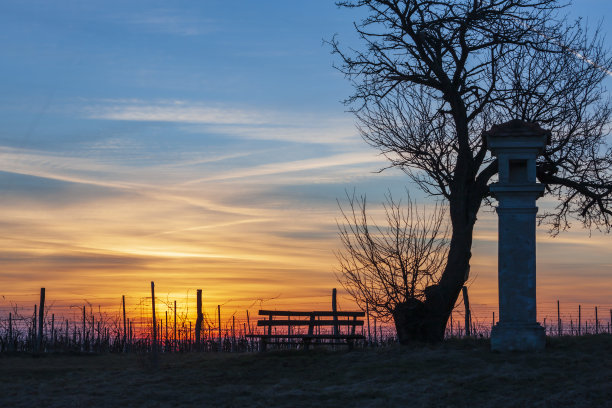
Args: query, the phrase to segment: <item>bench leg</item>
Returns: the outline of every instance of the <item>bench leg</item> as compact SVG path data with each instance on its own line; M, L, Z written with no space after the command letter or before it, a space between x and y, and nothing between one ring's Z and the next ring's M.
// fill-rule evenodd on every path
M351 340L347 340L348 350L351 351L353 350L354 346L354 342Z
M311 342L311 339L304 339L303 342L304 344L304 348L307 352L310 348Z
M267 340L265 338L261 338L260 345L260 350L261 352L265 352L267 349Z

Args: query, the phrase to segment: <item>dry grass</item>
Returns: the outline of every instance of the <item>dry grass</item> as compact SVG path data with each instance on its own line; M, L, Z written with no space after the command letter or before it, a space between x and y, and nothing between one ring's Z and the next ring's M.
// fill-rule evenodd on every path
M612 407L612 335L600 335L575 338L552 339L546 351L540 353L512 354L490 353L487 341L455 341L436 346L391 347L375 350L345 352L317 350L309 352L271 352L263 354L178 354L161 356L158 367L154 369L149 357L130 355L90 355L0 356L0 406L5 407L164 407L168 406L235 407L497 407Z

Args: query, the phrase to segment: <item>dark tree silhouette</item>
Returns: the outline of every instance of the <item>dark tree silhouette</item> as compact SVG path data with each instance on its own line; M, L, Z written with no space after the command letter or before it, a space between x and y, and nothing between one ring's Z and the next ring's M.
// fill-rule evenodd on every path
M401 315L409 336L400 340L438 341L442 339L448 317L469 274L473 228L480 205L490 204L489 185L497 175L497 161L489 155L482 133L493 125L515 119L536 123L552 132L552 142L537 163L537 178L547 186L546 193L558 203L543 210L539 220L548 224L553 235L569 227L571 219L578 219L588 228L609 232L611 224L612 152L606 142L610 129L611 107L603 82L612 67L612 62L598 29L587 31L580 21L571 23L561 16L562 8L558 0L456 0L452 1L398 0L355 0L338 2L341 7L361 9L366 15L355 27L364 45L363 49L343 49L335 37L329 44L342 61L338 67L354 85L354 94L346 101L355 113L363 139L388 157L391 166L400 167L423 191L448 200L452 232L446 267L439 281L427 287L422 302L399 305L396 314Z
M343 250L336 253L340 266L337 278L364 311L366 307L383 321L394 319L398 333L403 330L400 316L394 316L398 306L425 300L424 292L425 288L438 282L445 266L448 247L448 224L446 220L446 208L437 204L428 212L424 208L421 212L408 194L405 203L393 199L392 195L388 193L384 205L384 224L379 224L366 210L366 198L347 195L348 203L346 210L340 206L343 218L338 224Z

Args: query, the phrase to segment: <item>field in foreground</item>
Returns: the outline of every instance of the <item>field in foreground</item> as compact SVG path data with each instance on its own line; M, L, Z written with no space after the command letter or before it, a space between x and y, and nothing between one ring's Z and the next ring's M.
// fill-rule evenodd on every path
M156 370L147 356L123 355L50 355L35 357L28 355L0 356L0 406L7 407L179 407L425 407L612 407L612 335L591 336L549 339L550 344L545 352L500 354L490 352L486 341L452 341L436 346L394 346L375 350L351 351L272 352L253 354L178 354L161 356Z

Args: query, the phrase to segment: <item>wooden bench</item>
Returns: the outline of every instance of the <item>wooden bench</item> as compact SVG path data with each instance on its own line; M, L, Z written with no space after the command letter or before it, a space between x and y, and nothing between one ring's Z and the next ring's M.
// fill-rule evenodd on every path
M356 318L365 316L365 312L343 312L321 311L306 312L290 311L280 311L260 310L258 315L267 317L267 319L259 319L257 326L264 328L262 334L252 334L247 337L259 337L261 342L261 351L265 351L270 340L278 340L273 343L290 342L295 339L302 340L305 349L308 350L311 344L322 344L347 345L351 350L355 340L366 339L362 334L355 334L356 326L363 326L364 321ZM284 329L286 326L286 333L271 332L274 327ZM307 331L300 333L300 328L307 326ZM321 334L321 328L327 329ZM346 328L346 332L342 333L342 328ZM322 340L332 340L323 343Z

